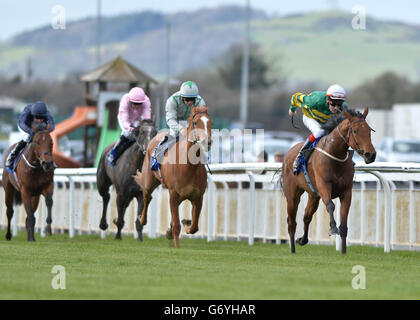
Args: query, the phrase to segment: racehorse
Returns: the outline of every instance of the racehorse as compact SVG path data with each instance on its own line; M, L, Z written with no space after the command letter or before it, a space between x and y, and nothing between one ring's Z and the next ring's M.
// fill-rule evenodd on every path
M195 234L198 230L198 222L202 206L203 196L207 186L207 175L205 167L205 152L208 151L211 145L211 133L212 121L208 114L206 106L192 108L192 112L188 120L188 125L186 139L181 135L179 141L165 154L159 171L151 171L151 156L155 147L161 140L165 133L158 134L149 144L143 165L142 172L137 172L135 180L140 186L143 191L144 201L144 206L140 221L141 225L146 225L147 221L147 212L153 190L162 183L167 186L170 197L171 224L165 236L170 240L174 239L175 247L179 248L179 236L181 228L179 218L179 206L183 201L188 199L192 204L192 220L183 220L182 223L189 228L186 229L187 234Z
M305 190L308 194L308 201L304 215L304 236L296 240L298 244L305 245L308 241L308 233L309 225L321 199L326 206L330 219L330 235L339 233L341 237L341 252L346 254L347 219L351 203L354 172L354 166L348 150L350 146L368 163L375 162L376 152L371 141L371 129L365 119L368 113L367 107L362 114L354 110L344 110L340 116L331 118L321 127L326 131L326 135L321 138L307 163L308 175L314 190L310 188L303 172L293 175L293 163L300 149L302 143L293 146L287 153L283 162L282 179L284 194L287 200L288 226L288 231L290 239L291 253L295 253L296 214L301 196ZM331 199L340 198L341 207L340 212L340 226L338 231L333 215L335 206Z
M113 147L114 143L107 146L101 156L97 171L97 184L98 190L103 200L103 208L102 217L100 223L100 228L105 231L108 227L106 220L107 207L110 199L109 186L114 185L117 193L116 204L117 202L118 218L113 221L116 225L118 229L115 239L121 239L121 231L124 225L124 218L125 212L132 199L136 197L138 204L138 215L142 213L143 200L143 196L141 191L133 178L137 170L141 169L148 144L153 137L157 134L154 121L150 120L142 120L139 126L133 130L136 140L120 157L114 167L111 167L106 160L106 156ZM137 218L136 223L136 229L138 233L138 239L142 242L142 231L143 227Z
M3 185L5 192L5 199L7 210L8 226L7 228L6 239L11 240L12 236L10 228L14 211L13 204L20 204L23 202L27 215L26 221L27 237L28 241L35 241L35 215L41 194L44 196L46 205L48 210L47 223L45 230L46 234L51 235L51 226L52 220L51 211L53 203L54 179L54 171L55 167L52 152L53 142L49 133L50 125L45 131L45 125L37 127L33 124L32 129L35 133L32 140L23 152L16 167L15 174L9 173L4 168L2 177ZM11 146L5 156L6 160L13 146Z

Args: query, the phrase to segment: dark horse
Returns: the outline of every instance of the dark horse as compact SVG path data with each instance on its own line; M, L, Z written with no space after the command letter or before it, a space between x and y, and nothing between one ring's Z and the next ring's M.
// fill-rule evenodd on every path
M4 168L2 179L5 192L5 200L7 208L8 228L7 227L6 239L11 240L12 236L10 228L14 211L13 206L14 203L19 204L23 202L27 214L26 225L28 241L35 241L34 233L35 231L35 213L39 204L40 194L44 196L46 205L48 210L47 224L45 232L51 236L51 222L52 224L51 209L53 204L54 178L54 165L52 152L53 142L49 133L49 127L45 130L45 127L37 131L37 128L33 127L34 135L32 141L23 152L16 167L16 175L8 172ZM5 156L6 160L13 146L11 146Z
M106 160L106 155L112 148L114 143L107 146L101 156L97 171L97 184L98 190L103 200L103 208L102 217L100 223L100 228L105 231L108 227L106 220L107 207L110 199L109 187L113 184L117 193L116 201L118 212L118 219L113 221L116 225L118 229L115 239L121 239L121 231L124 225L124 215L127 208L133 198L136 198L138 202L138 217L141 213L143 204L143 196L141 191L138 187L133 178L137 170L141 169L146 151L149 142L157 133L154 121L148 120L141 120L139 127L135 128L133 132L136 137L136 141L122 154L113 169ZM137 219L136 224L136 229L138 233L138 239L142 242L142 231L143 227Z
M311 191L302 171L297 175L293 175L293 163L301 147L301 143L294 146L288 151L283 162L282 178L284 194L287 200L288 226L288 231L290 239L291 252L295 253L296 214L301 196L305 190L308 194L308 201L304 215L304 236L296 240L298 244L305 245L308 241L308 229L313 215L318 207L320 198L324 202L330 217L330 234L340 234L342 242L341 252L346 254L347 219L351 203L354 168L348 149L352 148L368 163L374 162L377 153L371 142L371 129L365 119L368 113L367 107L362 114L353 110L344 111L339 117L332 117L323 126L327 134L321 138L307 164L309 178L316 192ZM335 206L331 199L340 198L341 207L340 214L340 226L338 231L333 215Z
M183 220L182 223L189 226L187 230L187 234L195 234L198 230L198 222L202 206L203 196L207 186L207 173L205 167L204 151L209 150L211 143L211 132L212 122L207 112L206 106L192 108L192 112L189 118L189 122L187 130L187 139L180 137L179 141L170 149L164 157L161 166L160 173L156 171L152 171L150 167L151 163L151 156L156 144L160 142L164 134L159 134L150 142L143 165L142 172L137 172L135 180L140 186L143 191L144 197L144 206L140 221L141 225L146 225L147 221L147 214L148 206L152 198L152 191L163 182L167 186L170 196L171 226L166 234L167 238L175 240L175 246L179 248L179 236L181 228L179 218L179 206L183 201L188 199L192 204L192 224L190 220Z

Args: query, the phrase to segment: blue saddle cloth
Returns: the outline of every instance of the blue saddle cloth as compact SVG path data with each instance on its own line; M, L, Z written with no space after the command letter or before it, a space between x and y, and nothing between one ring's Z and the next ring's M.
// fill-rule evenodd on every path
M6 171L10 173L14 173L16 170L16 168L21 156L25 150L26 148L26 147L22 149L16 157L13 162L13 170L10 170L7 166Z
M304 172L304 168L306 171L307 161L308 161L310 156L312 153L311 151L310 154L308 158L306 160L304 152L303 154L304 155L299 158L300 161L298 166L295 172L295 174L298 174L300 172ZM313 151L313 149L314 149L321 138L321 137L317 139L316 139L307 150L309 150Z
M314 188L310 180L309 175L307 169L307 161L309 160L310 154L312 154L313 149L314 149L321 138L321 137L317 139L312 143L312 145L306 150L311 150L311 151L307 159L306 160L304 152L303 154L299 159L299 164L294 174L297 174L302 171L309 186L314 193L318 193L317 192Z

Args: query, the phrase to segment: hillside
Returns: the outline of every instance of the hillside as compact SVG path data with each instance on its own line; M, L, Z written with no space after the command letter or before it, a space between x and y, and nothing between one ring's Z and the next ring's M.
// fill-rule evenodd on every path
M309 81L321 83L339 82L347 87L352 87L387 70L391 70L415 80L420 79L420 27L394 22L386 22L368 18L366 30L353 30L351 26L353 15L343 12L327 12L281 17L268 17L263 11L252 11L251 39L259 44L266 60L271 67L270 76L276 79L282 72L289 81ZM171 21L171 72L175 74L191 69L210 67L214 64L215 59L232 45L242 42L244 28L243 23L244 9L240 7L226 6L210 9L203 9L193 12L182 12L170 15L147 11L128 15L102 18L102 62L106 61L120 55L154 77L161 78L166 71L166 24ZM49 79L63 77L70 72L90 70L95 67L96 21L93 17L69 23L66 30L54 30L48 26L18 35L6 43L0 43L0 74L11 76L19 73L23 74L26 58L31 57L35 76Z

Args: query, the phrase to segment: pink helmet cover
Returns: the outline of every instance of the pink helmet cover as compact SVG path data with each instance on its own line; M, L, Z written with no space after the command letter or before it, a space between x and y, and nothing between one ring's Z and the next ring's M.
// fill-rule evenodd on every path
M142 88L136 87L135 87L131 89L128 96L129 96L129 98L130 102L137 103L141 103L145 102L146 98L146 96Z

